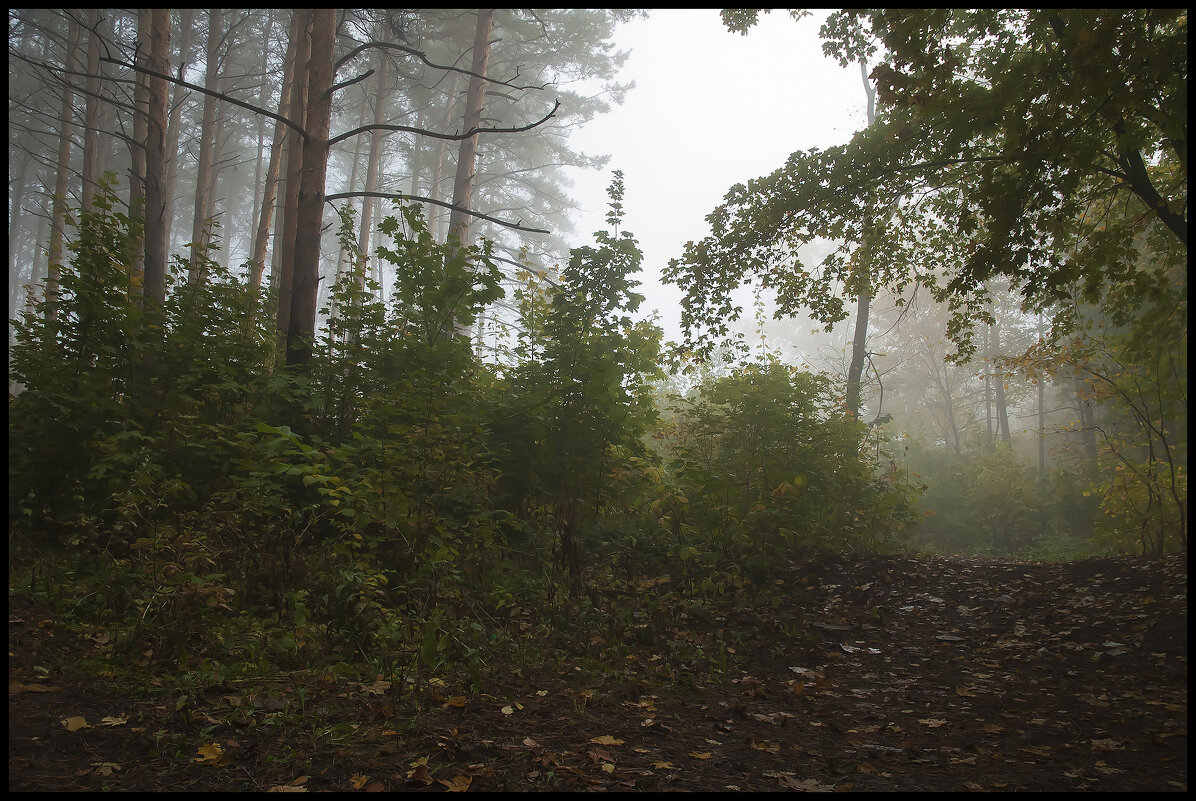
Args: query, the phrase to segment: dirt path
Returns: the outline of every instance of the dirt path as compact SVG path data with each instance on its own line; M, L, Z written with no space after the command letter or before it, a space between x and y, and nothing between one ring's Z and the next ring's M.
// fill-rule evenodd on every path
M590 687L557 668L531 677L512 672L505 684L471 696L451 687L432 688L426 710L412 727L386 682L338 683L300 672L247 690L226 686L189 698L123 699L83 683L39 674L39 654L74 646L19 601L10 609L9 788L13 790L427 789L802 790L1185 790L1187 785L1187 560L1099 559L1052 565L957 557L859 557L786 579L776 608L680 615L681 627L653 634L611 677ZM722 675L701 674L670 658L670 642L729 642L738 633ZM82 718L89 727L68 731L71 718Z

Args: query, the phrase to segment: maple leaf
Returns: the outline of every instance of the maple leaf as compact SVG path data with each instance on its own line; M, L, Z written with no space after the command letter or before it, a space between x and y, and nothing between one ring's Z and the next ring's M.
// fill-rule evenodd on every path
M441 784L446 786L448 792L464 792L468 790L472 780L472 776L459 775L450 780L438 780Z

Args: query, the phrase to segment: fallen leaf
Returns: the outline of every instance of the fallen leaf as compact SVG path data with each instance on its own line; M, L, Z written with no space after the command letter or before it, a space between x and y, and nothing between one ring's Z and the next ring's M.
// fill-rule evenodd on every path
M624 740L615 738L609 735L602 735L598 737L593 738L588 742L601 745L620 745L624 744Z
M111 776L113 772L121 770L121 766L119 764L108 762L92 762L91 765L95 768L94 773L97 775L105 777Z
M468 700L466 696L454 696L447 699L447 705L460 708L466 706Z
M614 772L615 768L614 764L608 763L603 763L601 769L605 772L609 774Z
M224 753L222 746L218 742L205 745L201 745L198 749L199 756L192 760L196 762L207 763L215 765L220 765L228 762L228 755Z
M533 748L539 747L539 743L535 740L529 737L530 738L525 738L522 742L522 744L528 747Z
M689 752L689 756L699 759L706 760L712 757L712 752Z
M472 776L459 775L450 780L446 780L442 779L437 781L447 787L447 792L464 792L468 790L472 780Z
M90 727L90 726L84 718L80 716L73 716L62 720L61 724L71 732Z
M509 715L513 714L514 710L513 706L507 705L509 706L505 706L501 709L501 713L505 715Z
M12 681L9 685L9 694L32 693L42 693L57 692L63 689L59 686L54 685L49 686L39 683L24 684L18 681Z
M955 685L955 693L960 696L967 697L975 697L976 693L971 688L960 685Z
M933 728L941 727L947 723L947 719L919 719L918 722Z
M361 789L369 782L369 777L362 774L353 774L350 779L351 786L355 789Z
M666 761L654 761L652 764L653 768L663 770L674 769L673 763Z
M811 792L828 792L836 789L831 785L823 785L815 779L809 779L799 780L789 777L783 777L778 780L780 785L789 789Z

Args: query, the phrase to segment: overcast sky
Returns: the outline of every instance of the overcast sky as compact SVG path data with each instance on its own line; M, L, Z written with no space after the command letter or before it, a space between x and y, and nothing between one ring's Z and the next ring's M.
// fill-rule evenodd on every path
M681 256L686 241L700 239L709 231L704 217L718 205L731 185L774 172L794 150L842 144L865 124L865 93L858 68L845 69L823 55L818 30L829 11L817 11L799 22L780 10L761 15L760 23L745 36L726 30L716 9L650 11L649 18L618 25L615 38L618 48L631 51L620 78L636 82L623 103L575 132L571 141L584 152L612 154L607 171L573 171L575 196L586 211L578 220L576 245L591 244L591 233L603 228L611 170L621 169L625 176L625 230L635 234L645 255L641 290L648 296L645 305L658 309L667 341L680 339L679 291L659 284L659 274L669 259ZM750 331L752 309L744 306Z

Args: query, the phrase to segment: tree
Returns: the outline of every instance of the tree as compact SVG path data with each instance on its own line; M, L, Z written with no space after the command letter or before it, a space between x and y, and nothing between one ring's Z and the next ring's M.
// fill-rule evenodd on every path
M479 127L485 95L485 79L490 50L490 39L494 13L494 9L479 9L473 48L473 58L463 125L464 130L473 130ZM469 244L469 222L462 210L471 207L478 133L461 141L454 184L453 203L454 209L450 218L448 235L463 246Z
M873 208L896 208L887 248L871 268L873 284L898 291L918 280L954 306L948 331L964 356L971 354L971 322L985 319L985 281L1003 276L1032 308L1050 307L1077 280L1093 295L1106 277L1131 286L1137 276L1123 255L1133 238L1157 226L1186 248L1187 13L1182 10L896 10L834 12L822 29L825 51L845 66L875 53L878 39L884 61L871 73L878 86L879 121L840 147L796 153L774 174L732 188L709 218L713 232L668 266L665 277L687 293L682 321L690 344L704 350L737 314L727 296L748 274L758 275L779 293L778 315L805 309L827 324L846 317L840 290L852 280L849 253L867 239ZM839 239L845 247L811 268L803 263L796 248L817 236ZM1117 207L1133 211L1113 218L1086 216L1086 210Z

